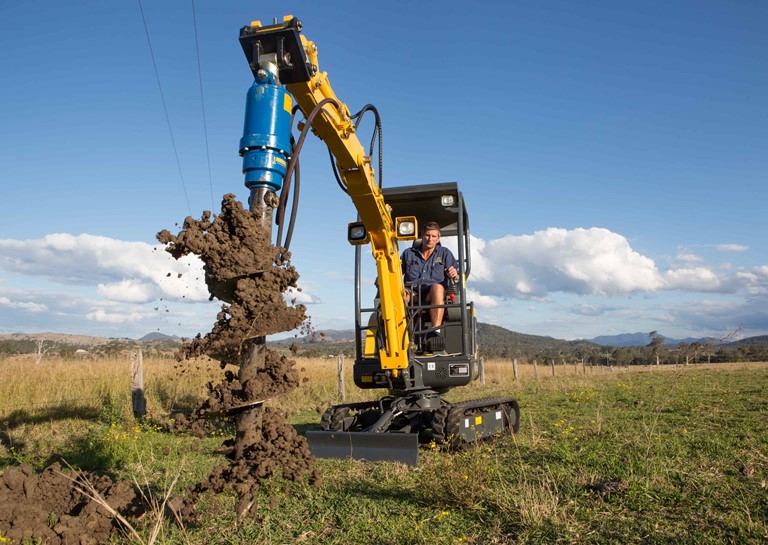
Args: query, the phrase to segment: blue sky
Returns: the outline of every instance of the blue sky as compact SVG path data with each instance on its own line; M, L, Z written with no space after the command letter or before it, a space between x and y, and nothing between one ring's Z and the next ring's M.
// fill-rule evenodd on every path
M377 106L383 119L385 186L458 180L470 209L474 275L468 280L481 320L521 332L570 339L654 329L669 337L723 335L741 327L741 336L768 334L768 244L765 238L768 155L768 4L761 1L596 2L485 2L471 9L459 2L195 2L196 28L190 1L142 1L173 137L169 131L138 2L0 2L0 194L5 210L0 235L0 332L47 332L137 337L152 331L188 336L209 330L219 304L207 300L197 261L172 262L153 239L156 232L217 206L224 192L246 199L237 147L242 131L245 94L253 79L237 40L240 26L290 13L304 20L304 34L318 45L321 65L339 96L354 112L368 102ZM313 323L319 328L352 328L352 249L346 242L346 223L355 219L355 210L334 183L323 143L313 138L302 151L302 199L292 249ZM373 126L362 124L361 140L367 143Z

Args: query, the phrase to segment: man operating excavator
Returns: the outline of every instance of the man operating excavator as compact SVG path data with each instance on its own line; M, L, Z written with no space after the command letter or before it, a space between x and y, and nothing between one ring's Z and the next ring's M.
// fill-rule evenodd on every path
M413 298L418 304L445 305L445 296L448 280L458 280L457 262L451 251L440 244L440 226L435 222L429 222L424 226L420 245L416 247L409 247L401 255L402 266L406 288L406 302L409 303ZM434 332L439 335L439 328L442 324L445 309L439 306L429 310L431 326L438 329Z

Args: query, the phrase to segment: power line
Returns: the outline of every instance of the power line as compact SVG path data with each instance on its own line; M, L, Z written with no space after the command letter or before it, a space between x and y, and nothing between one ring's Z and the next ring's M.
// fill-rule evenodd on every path
M147 24L141 0L137 0L138 2L147 39L151 57L156 77L167 124L177 165L178 170L184 193L190 216L192 215L191 207L181 167L178 153L165 100L152 46Z
M207 164L208 168L209 184L211 196L211 210L215 212L214 194L212 181L211 166L209 150L209 140L208 136L203 89L201 65L199 45L197 26L196 21L195 2L192 0L192 10L197 58L199 82L200 94L202 111L204 132L206 152Z

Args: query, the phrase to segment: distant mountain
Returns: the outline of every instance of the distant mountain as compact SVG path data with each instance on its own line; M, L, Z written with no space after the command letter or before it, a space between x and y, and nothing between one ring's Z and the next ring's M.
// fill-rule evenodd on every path
M305 342L335 342L354 341L354 329L342 330L337 330L332 329L328 330L315 331L313 336L305 337Z
M535 355L543 356L550 353L573 351L581 351L600 348L593 343L583 340L569 341L546 336L539 336L514 332L495 325L484 323L478 323L478 342L480 353L483 357L531 357Z
M160 333L161 332L150 332L137 340L146 342L151 341L163 341L180 342L181 338L177 336L172 336Z
M620 347L637 346L647 346L650 342L650 338L649 333L638 332L636 333L626 333L614 335L607 335L595 337L587 341L606 346ZM659 335L664 341L664 345L676 345L681 343L685 343L689 344L694 342L705 343L710 339L704 338L695 338L675 339Z
M727 343L729 347L751 346L760 345L768 345L768 335L761 335L747 338Z

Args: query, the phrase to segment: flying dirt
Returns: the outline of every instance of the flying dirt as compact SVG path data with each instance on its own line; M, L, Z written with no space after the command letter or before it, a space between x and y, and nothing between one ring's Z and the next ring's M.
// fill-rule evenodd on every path
M205 280L212 298L217 295L231 302L223 304L211 331L204 336L199 335L181 348L186 358L206 355L220 361L223 369L227 364L240 366L237 374L227 370L223 381L216 385L209 384L209 397L197 411L200 416L233 416L236 423L236 437L225 442L223 450L231 461L214 469L206 481L196 485L189 496L175 501L183 517L192 517L196 496L207 491L218 492L233 489L239 494L238 515L242 516L250 510L260 480L279 473L288 480L296 481L307 475L313 483L319 478L307 443L277 411L263 405L264 401L295 389L300 382L294 361L264 347L263 338L267 335L296 329L306 321L306 307L302 305L289 306L283 296L287 289L297 289L298 272L290 264L288 252L271 244L270 232L255 214L244 209L231 193L223 197L221 213L213 218L206 210L199 221L188 217L177 236L165 230L157 234L158 241L167 244L166 250L177 259L190 253L199 256L204 263Z

